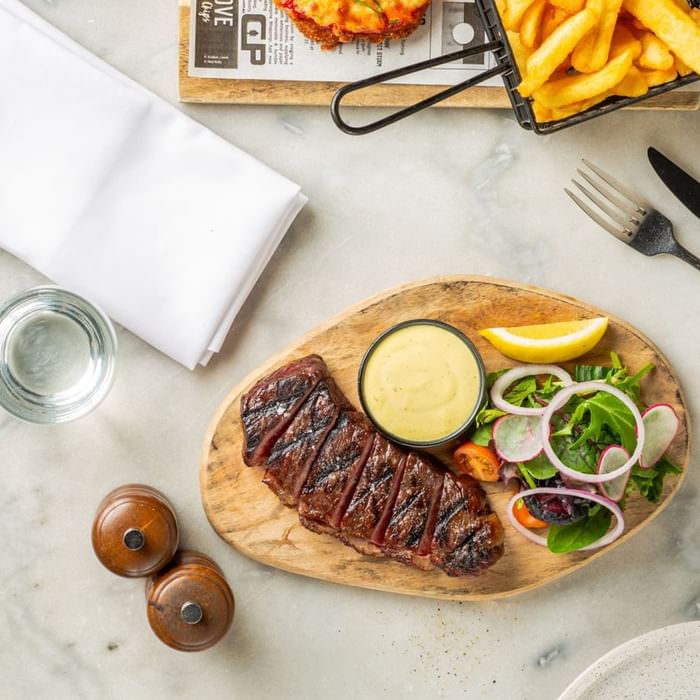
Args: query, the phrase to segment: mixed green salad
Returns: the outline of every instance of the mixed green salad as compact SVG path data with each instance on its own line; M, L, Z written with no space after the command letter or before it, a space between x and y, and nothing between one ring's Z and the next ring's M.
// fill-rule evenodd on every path
M508 515L514 527L530 540L546 546L556 554L604 546L618 537L624 530L624 510L628 498L636 493L654 503L661 498L665 476L681 472L665 455L678 430L680 422L673 407L665 403L645 406L641 398L641 382L655 367L650 363L632 375L623 365L617 354L612 352L610 366L576 365L572 375L556 365L529 365L496 372L488 376L489 401L479 414L470 441L455 452L455 464L459 469L476 477L493 480L497 465L497 478L507 483L515 482L519 489L508 504ZM546 528L546 535L536 534Z

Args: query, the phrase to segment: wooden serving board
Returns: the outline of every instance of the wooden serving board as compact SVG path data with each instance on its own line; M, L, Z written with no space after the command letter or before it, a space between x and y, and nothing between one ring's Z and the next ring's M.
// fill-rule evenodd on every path
M484 484L492 506L505 525L505 556L478 578L452 578L439 571L423 572L386 559L364 556L330 536L315 534L300 525L296 511L285 507L261 481L263 469L246 467L241 458L243 438L239 415L240 395L262 376L290 360L311 353L321 354L344 393L359 407L356 384L359 363L367 347L379 333L395 323L412 318L435 318L451 323L466 333L479 349L489 372L513 365L475 331L490 326L508 326L588 318L607 314L582 302L542 289L484 277L444 277L402 286L365 301L312 330L287 349L261 365L231 391L211 421L203 449L200 478L201 493L208 520L220 536L243 554L268 565L323 580L398 593L457 600L500 598L534 588L578 569L631 537L661 512L679 487L685 474L667 477L661 501L655 506L639 496L629 499L625 513L626 528L622 537L602 550L558 556L520 536L509 524L504 510L510 495L500 483ZM577 363L609 364L612 349L633 372L652 361L657 369L643 381L643 397L647 403L666 402L673 405L681 419L681 428L668 454L674 463L687 467L689 450L689 424L681 388L667 360L647 338L623 321L611 317L608 331L596 349Z
M207 103L328 106L333 95L342 83L302 81L238 80L203 78L188 75L190 11L191 0L179 0L179 55L178 76L179 98L181 102ZM349 106L401 107L413 104L434 94L438 88L434 86L404 85L391 84L375 86L347 96L343 103ZM475 87L436 105L436 107L460 107L512 109L505 89L501 87ZM673 110L692 111L700 108L700 92L674 91L648 100L629 108L647 110Z

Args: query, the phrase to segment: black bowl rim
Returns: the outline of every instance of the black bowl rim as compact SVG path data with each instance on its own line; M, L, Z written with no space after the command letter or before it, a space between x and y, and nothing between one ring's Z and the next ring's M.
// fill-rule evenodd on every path
M446 445L463 435L472 425L484 402L486 394L486 384L487 378L485 366L481 355L471 339L463 331L448 323L437 319L419 318L400 322L385 330L373 340L364 354L359 366L357 383L360 402L365 413L379 432L388 439L406 448L438 448ZM372 414L366 403L364 394L363 381L367 363L376 349L386 337L406 327L416 325L431 325L439 327L450 332L461 340L469 349L475 360L479 371L480 387L475 407L462 425L447 436L434 441L409 441L393 434L381 426Z

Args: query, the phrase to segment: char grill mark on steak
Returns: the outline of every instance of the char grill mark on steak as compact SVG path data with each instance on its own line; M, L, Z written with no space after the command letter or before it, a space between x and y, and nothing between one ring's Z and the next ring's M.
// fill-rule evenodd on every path
M425 569L433 568L429 556L433 533L437 517L444 475L442 470L435 467L429 460L414 453L409 453L391 517L385 532L382 548L385 554L400 561Z
M330 377L320 382L305 401L284 433L274 445L267 462L267 467L263 480L285 505L294 507L298 504L301 491L311 466L321 446L334 425L341 411L349 405L347 400Z
M341 520L353 494L361 473L373 444L374 432L364 414L354 411L342 411L334 427L328 435L310 470L302 491L299 503L299 516L303 524L313 530L333 533L339 528Z
M394 502L397 495L406 458L406 454L380 435L376 434L368 458L352 499L341 522L341 539L363 554L380 554L381 550L379 546L390 518Z
M491 513L483 491L477 482L467 476L455 476L448 473L445 478L437 520L432 542L431 562L451 576L476 575L495 562L502 555L504 532L496 515Z
M320 381L328 376L328 370L323 360L318 355L309 355L286 365L260 380L247 392L242 396L240 413L245 437L244 462L250 466L264 464L274 444L286 429L303 403Z

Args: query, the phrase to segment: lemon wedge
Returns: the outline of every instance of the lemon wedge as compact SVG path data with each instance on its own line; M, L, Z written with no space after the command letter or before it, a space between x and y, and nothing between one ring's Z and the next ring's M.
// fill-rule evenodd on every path
M554 363L567 361L580 357L589 351L600 341L608 326L608 317L598 317L592 319L505 328L501 327L480 330L479 333L503 354L512 359L532 363Z

